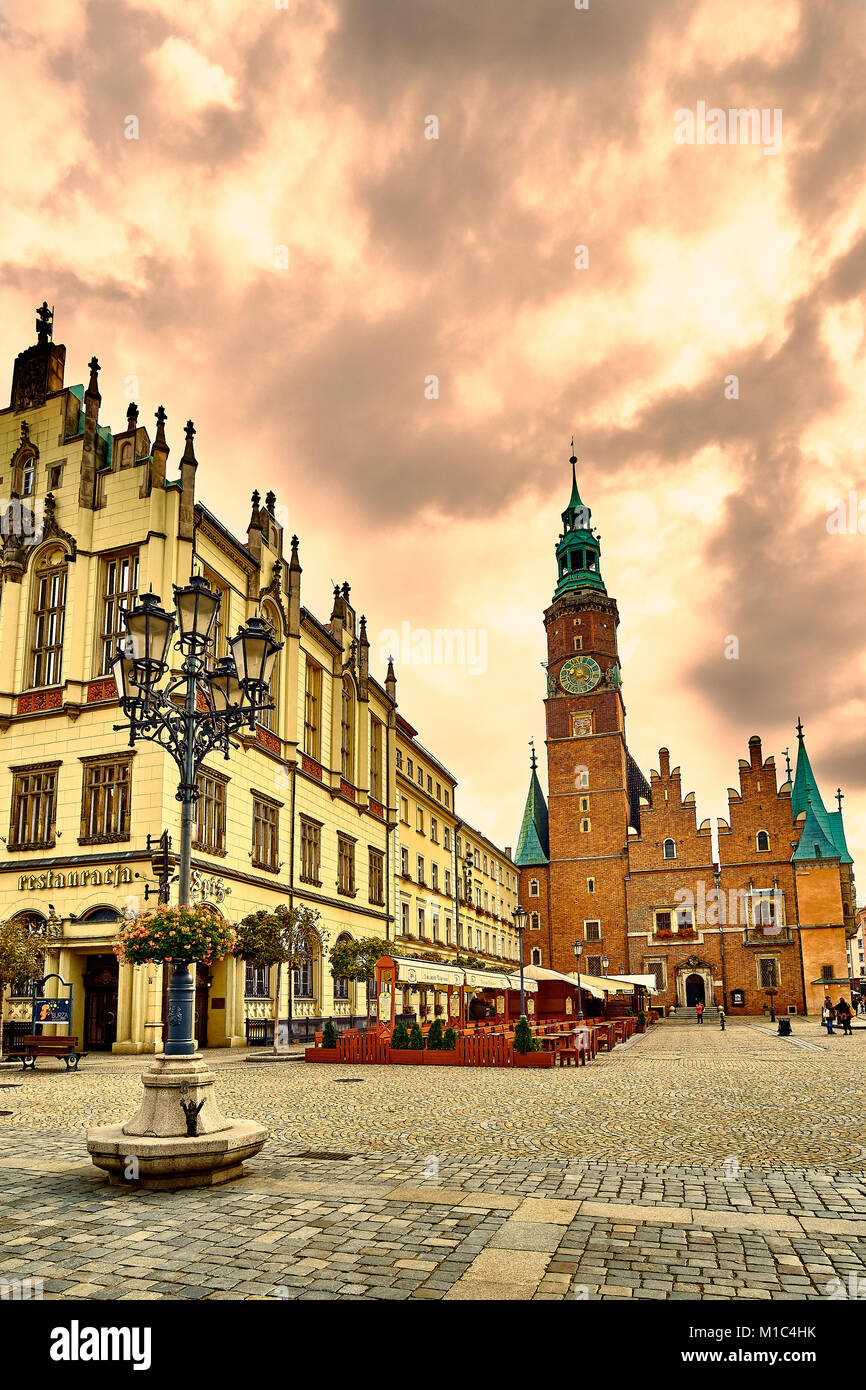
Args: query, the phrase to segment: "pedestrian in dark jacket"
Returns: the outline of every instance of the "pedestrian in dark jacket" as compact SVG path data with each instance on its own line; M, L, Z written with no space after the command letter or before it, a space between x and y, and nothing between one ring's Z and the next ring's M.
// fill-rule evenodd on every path
M836 1014L838 1019L842 1026L843 1035L853 1036L851 1026L851 1011L850 1007L845 999L841 998L836 1007Z

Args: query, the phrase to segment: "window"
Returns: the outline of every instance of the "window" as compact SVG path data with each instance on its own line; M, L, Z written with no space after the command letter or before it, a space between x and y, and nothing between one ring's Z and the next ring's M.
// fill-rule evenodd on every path
M581 797L581 811L588 812L590 808L589 797Z
M486 913L489 909L488 900L488 894L485 890L483 897L484 903L484 910Z
M245 966L245 998L267 998L269 994L269 971L267 967L258 967L246 961Z
M384 853L377 849L369 847L369 902L378 905L382 905L384 901Z
M585 939L588 941L601 941L601 924L599 920L587 920L585 923Z
M294 969L293 991L294 997L298 999L313 999L313 962L312 955L308 949L301 958L298 968Z
M416 829L420 834L424 835L424 814L422 809L419 806L416 810Z
M425 880L425 863L423 855L418 855L416 863L417 871L417 882L420 884L424 884Z
M675 915L676 927L678 931L683 930L692 930L694 925L693 909L686 907L678 907Z
M484 948L485 954L489 954L490 950L489 937L489 932L484 932Z
M645 973L655 976L656 988L661 994L667 990L666 964L663 959L645 959L644 964Z
M377 800L382 801L382 723L377 719L371 717L370 734L370 794Z
M541 966L542 962L542 953L540 948L533 948L531 952L531 963L534 965Z
M409 935L409 902L404 900L401 904L401 931L404 936Z
M411 779L414 773L414 766L412 758L407 758L407 776Z
M444 792L444 803L447 809L450 805L450 794L447 788Z
M481 952L482 946L482 933L480 929L476 929L476 949Z
M122 616L123 610L133 608L138 594L139 566L138 550L106 557L102 560L102 609L100 637L99 675L105 675L111 673L111 663L115 656L117 647L126 634L125 626Z
M478 849L476 848L473 853L474 861L474 866L476 870L480 869L480 854Z
M590 975L601 976L602 974L601 956L586 956L586 973Z
M321 713L322 669L308 658L306 664L305 689L304 737L304 752L316 761L321 761Z
M13 770L12 808L8 848L12 850L53 847L56 809L57 770L61 766L58 761Z
M279 867L279 804L266 797L253 793L253 826L252 863L253 867L277 873Z
M35 490L36 478L36 457L30 453L19 464L18 471L20 482L20 497L26 497L32 496Z
M197 784L199 796L196 803L197 821L194 843L194 847L206 853L224 855L226 851L225 846L226 804L227 777L207 771L203 771L198 774Z
M581 766L576 769L575 785L577 789L589 788L589 772L588 768Z
M665 839L663 846L663 857L667 860L676 858L676 847L673 839Z
M60 682L65 613L66 578L67 574L65 560L59 563L47 562L36 571L31 649L30 682L31 686L48 686Z
M834 977L834 973L832 964L825 964L821 966L821 976L822 981L831 982Z
M343 678L341 697L341 775L344 780L350 783L354 783L354 692L349 676Z
M756 847L758 852L768 852L770 848L770 844L768 832L762 830L758 832L756 839Z
M434 910L432 917L432 938L434 942L439 942L439 919L438 915Z
M333 996L334 1000L347 1001L349 998L349 979L346 977L336 977L333 982Z
M49 491L54 491L58 489L62 486L64 463L52 465L49 469Z
M441 801L442 798L441 793L441 785L437 780L436 785L436 792L435 792L437 800Z
M402 876L408 878L409 876L409 852L407 847L401 847L401 872Z
M354 861L355 849L355 841L347 835L338 833L338 877L337 884L338 892L347 896L355 896L355 865Z
M423 788L424 782L424 778L423 769L419 766L417 769L417 784Z
M422 939L426 933L426 926L425 911L423 907L419 907L417 910L417 924L418 936Z
M530 930L540 930L540 916L538 912L533 912L530 917Z
M451 851L451 833L450 828L446 826L443 830L443 848L447 851Z
M476 885L475 890L475 905L477 909L481 909L482 902L481 895L481 889L479 885Z
M321 847L321 827L319 823L302 816L300 820L300 832L301 854L300 877L302 881L313 883L317 886L321 886L320 873Z
M435 863L431 863L431 886L433 890L438 891L439 887L439 866Z
M221 597L212 631L214 641L213 652L216 659L230 654L227 643L230 615L229 611L230 597L230 590L228 584L207 565L202 565L202 571L203 575L211 589Z
M129 840L130 834L131 756L103 757L84 760L82 811L79 842L91 844Z
M673 913L669 910L660 910L655 912L655 928L656 932L671 932L673 924Z
M483 855L483 871L486 875L488 872L488 862L487 855Z
M581 832L586 833L590 832L591 828L591 824L590 819L586 818L581 821L580 829L581 827Z
M451 944L451 931L452 925L450 917L445 917L445 944Z
M780 981L779 963L777 957L761 957L758 961L758 982L761 988L778 988Z
M400 801L400 816L401 822L407 825L409 824L409 804L407 798L401 796Z
M431 817L430 822L430 837L432 842L437 843L439 842L438 833L438 822L435 817Z
M532 878L529 883L529 896L539 896L539 880Z
M755 927L761 927L766 930L774 928L780 929L784 918L783 905L783 893L773 889L755 890L751 895L752 921Z
M591 877L586 880L588 893L595 893L595 881L593 877Z
M446 895L451 896L452 889L451 880L451 871L446 868L444 876L444 890Z
M402 771L403 765L403 757L402 750L398 749L396 752L396 765L397 769Z
M281 653L277 653L274 663L267 693L267 703L274 707L262 710L257 720L262 727L276 733L279 728L280 683ZM279 613L273 605L265 604L261 613L272 637L279 642L282 634L282 627Z
M428 794L432 794L432 778L428 773L426 780L426 787Z

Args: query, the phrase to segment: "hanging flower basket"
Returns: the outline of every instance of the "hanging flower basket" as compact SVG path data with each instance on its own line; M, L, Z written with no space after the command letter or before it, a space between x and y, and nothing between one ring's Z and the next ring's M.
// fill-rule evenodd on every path
M206 904L175 907L164 905L140 914L124 923L114 941L115 954L121 963L136 965L160 962L167 963L193 960L209 964L231 953L236 941L236 932Z

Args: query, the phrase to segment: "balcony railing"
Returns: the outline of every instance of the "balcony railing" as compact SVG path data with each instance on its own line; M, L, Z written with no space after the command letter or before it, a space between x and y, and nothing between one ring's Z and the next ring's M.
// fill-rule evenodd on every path
M789 926L784 926L779 929L768 927L760 926L744 929L742 941L745 946L769 946L785 944L793 944L794 936Z

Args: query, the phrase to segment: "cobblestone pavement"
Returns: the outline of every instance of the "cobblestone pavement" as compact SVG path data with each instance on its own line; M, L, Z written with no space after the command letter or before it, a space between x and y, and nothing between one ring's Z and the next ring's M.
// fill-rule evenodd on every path
M815 1025L796 1020L794 1041L780 1040L763 1020L717 1028L666 1022L585 1068L544 1072L451 1068L310 1066L298 1061L252 1064L242 1056L220 1053L219 1102L226 1113L264 1120L273 1136L242 1180L207 1192L152 1193L109 1187L85 1157L83 1128L128 1118L138 1105L143 1058L101 1057L70 1076L49 1062L34 1074L0 1070L0 1188L0 1278L42 1278L46 1298L114 1298L633 1299L806 1299L838 1294L866 1272L866 1129L862 1114L866 1029L849 1038L828 1038ZM300 1157L309 1151L345 1157Z

